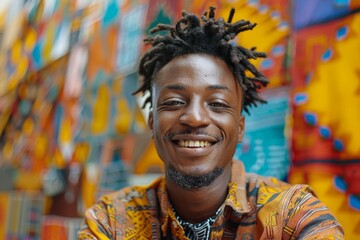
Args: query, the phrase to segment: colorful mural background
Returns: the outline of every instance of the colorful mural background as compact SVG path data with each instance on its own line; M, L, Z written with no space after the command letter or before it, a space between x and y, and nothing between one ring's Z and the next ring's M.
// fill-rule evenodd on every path
M313 187L319 196L336 215L345 227L348 239L359 237L360 215L360 196L359 192L360 174L359 121L360 107L359 56L354 53L360 50L359 39L360 24L359 19L360 15L356 9L360 6L358 1L329 1L321 2L324 10L315 12L321 1L306 1L308 5L300 1L295 1L294 12L294 27L291 71L292 107L293 111L292 160L293 165L289 180L294 183L307 182Z
M247 47L257 46L257 50L267 52L268 58L253 63L270 79L270 87L261 93L269 103L253 110L250 116L246 115L246 129L244 141L239 145L234 157L244 161L247 171L274 176L293 183L308 183L314 188L321 200L325 202L344 226L347 239L355 239L360 236L360 75L359 55L360 41L360 1L318 0L226 0L167 1L159 0L75 0L17 0L0 2L0 239L27 237L47 239L74 239L84 208L92 204L99 195L131 183L133 174L159 174L164 170L146 128L146 112L141 107L141 98L131 96L141 80L136 74L138 57L148 48L141 43L145 34L158 23L171 23L180 17L183 9L202 14L211 5L216 6L218 15L227 19L231 6L236 8L235 20L248 19L259 24L254 30L240 35L235 41ZM9 207L18 209L10 213Z

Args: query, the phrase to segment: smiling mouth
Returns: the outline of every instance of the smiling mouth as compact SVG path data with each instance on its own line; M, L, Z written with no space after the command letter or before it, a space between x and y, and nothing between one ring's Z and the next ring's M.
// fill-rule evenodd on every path
M184 140L180 140L176 142L178 143L177 144L181 147L195 148L204 147L208 147L212 145L214 143L212 143L208 141L200 141Z

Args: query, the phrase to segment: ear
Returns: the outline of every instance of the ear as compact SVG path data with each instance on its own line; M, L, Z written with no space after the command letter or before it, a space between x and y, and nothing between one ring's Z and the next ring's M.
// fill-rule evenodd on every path
M149 113L147 124L148 122L148 126L150 130L151 137L152 139L154 135L153 128L153 113L151 110Z
M241 143L243 139L244 133L245 121L245 117L242 115L241 115L239 120L238 131L238 142Z

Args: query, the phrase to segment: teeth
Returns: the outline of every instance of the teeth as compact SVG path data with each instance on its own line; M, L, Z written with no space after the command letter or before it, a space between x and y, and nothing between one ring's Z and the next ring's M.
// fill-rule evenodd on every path
M207 147L211 145L211 143L207 141L197 141L181 140L178 142L179 146L184 147Z

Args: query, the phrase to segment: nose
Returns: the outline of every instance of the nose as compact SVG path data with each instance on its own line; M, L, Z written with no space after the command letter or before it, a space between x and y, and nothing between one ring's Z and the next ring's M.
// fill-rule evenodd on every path
M187 125L194 128L199 127L204 127L210 124L210 117L208 112L204 103L200 101L192 101L184 108L184 112L181 115L179 120L181 124Z

